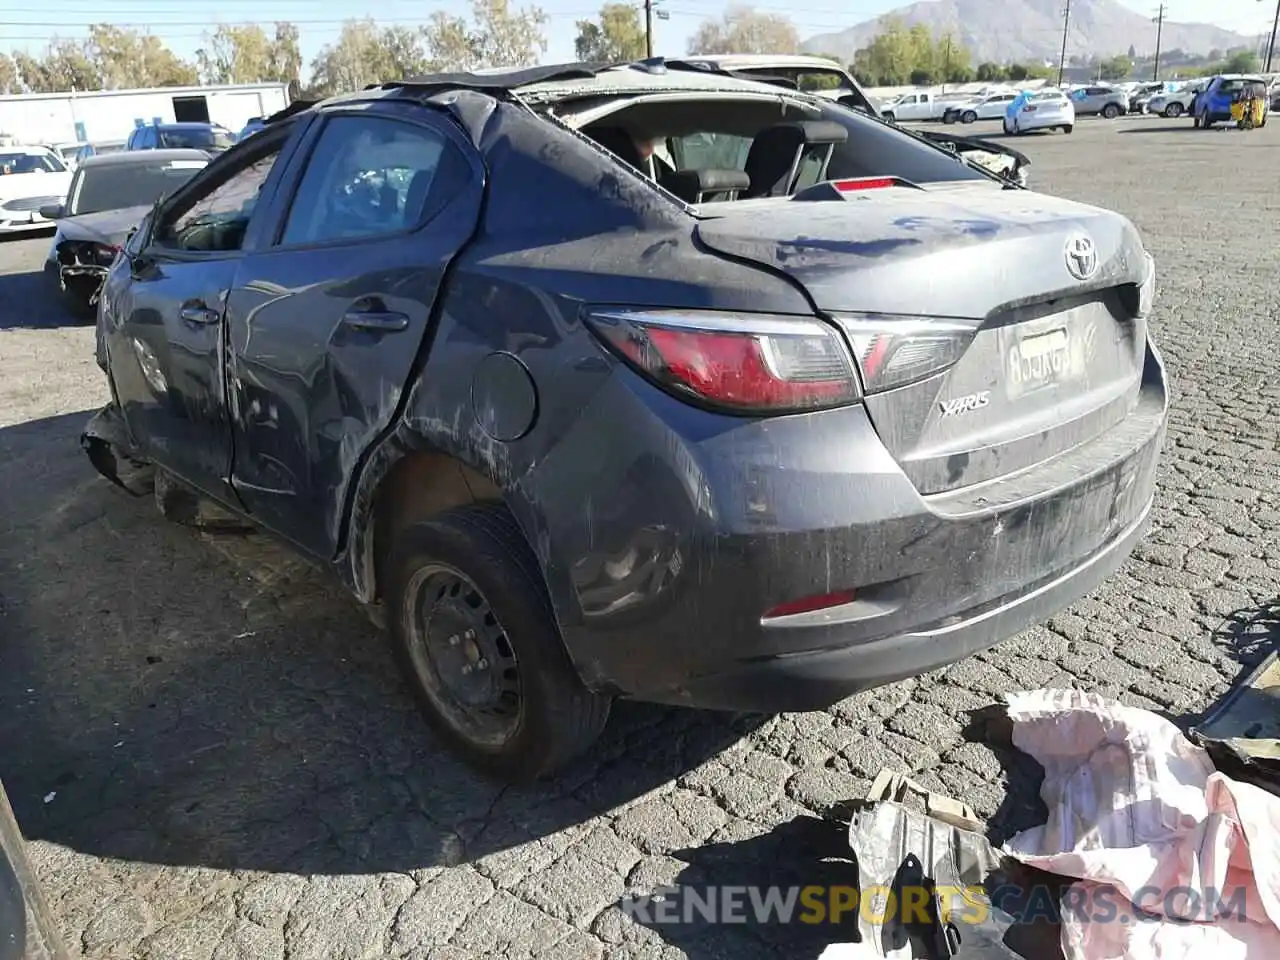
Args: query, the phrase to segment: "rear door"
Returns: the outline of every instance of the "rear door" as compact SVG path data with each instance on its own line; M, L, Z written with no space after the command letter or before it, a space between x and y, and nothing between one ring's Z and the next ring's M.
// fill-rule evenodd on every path
M231 401L233 409L235 458L232 483L255 518L318 557L332 556L337 547L349 478L372 443L392 423L429 328L437 295L450 262L472 235L480 216L484 179L480 158L458 127L443 114L416 103L348 104L325 112L290 172L291 187L278 198L273 242L244 260L228 302Z
M223 311L262 192L271 190L278 159L287 142L288 130L281 129L227 163L213 164L181 190L158 213L145 245L124 271L116 270L103 297L109 308L102 324L116 398L132 435L151 459L200 489L223 500L234 500L228 482L231 449L222 366Z

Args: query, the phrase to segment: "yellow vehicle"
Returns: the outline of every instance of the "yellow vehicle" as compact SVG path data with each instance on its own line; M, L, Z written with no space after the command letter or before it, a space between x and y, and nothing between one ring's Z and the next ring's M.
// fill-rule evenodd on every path
M1268 109L1268 98L1266 84L1260 81L1247 81L1231 100L1231 119L1241 129L1253 129L1265 126Z

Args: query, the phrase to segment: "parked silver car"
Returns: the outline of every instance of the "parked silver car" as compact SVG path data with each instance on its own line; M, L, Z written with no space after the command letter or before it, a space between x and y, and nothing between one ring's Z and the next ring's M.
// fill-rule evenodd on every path
M1128 97L1124 90L1105 85L1093 85L1079 88L1070 93L1076 116L1100 115L1110 120L1127 113L1129 108Z

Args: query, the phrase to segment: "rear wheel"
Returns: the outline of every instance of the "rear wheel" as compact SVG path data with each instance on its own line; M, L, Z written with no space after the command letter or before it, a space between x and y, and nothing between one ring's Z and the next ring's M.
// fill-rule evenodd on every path
M1073 131L1073 125L1068 124L1061 127L1064 134L1071 134Z
M970 110L963 113L960 118L962 123L967 124L971 124L977 120L977 116L976 112Z
M509 782L528 782L556 771L596 741L609 715L610 699L586 690L564 648L536 561L510 513L500 504L475 504L452 510L401 531L388 547L387 621L394 654L428 723L457 755L483 772Z
M1110 120L1114 119L1120 115L1122 109L1116 104L1110 103L1105 105L1102 111L1103 117Z
M1168 118L1177 118L1182 114L1183 110L1181 103L1173 102L1168 105L1163 112L1163 115Z

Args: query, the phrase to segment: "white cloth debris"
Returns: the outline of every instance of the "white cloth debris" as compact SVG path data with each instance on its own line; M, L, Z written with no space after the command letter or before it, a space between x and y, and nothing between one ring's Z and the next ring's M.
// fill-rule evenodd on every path
M1213 960L1273 960L1280 957L1280 798L1216 771L1206 752L1186 739L1174 725L1154 714L1079 690L1038 690L1009 697L1014 745L1040 762L1047 772L1041 794L1050 813L1047 823L1015 836L1005 850L1022 862L1045 871L1082 880L1063 897L1062 947L1067 960L1205 960L1211 950Z

